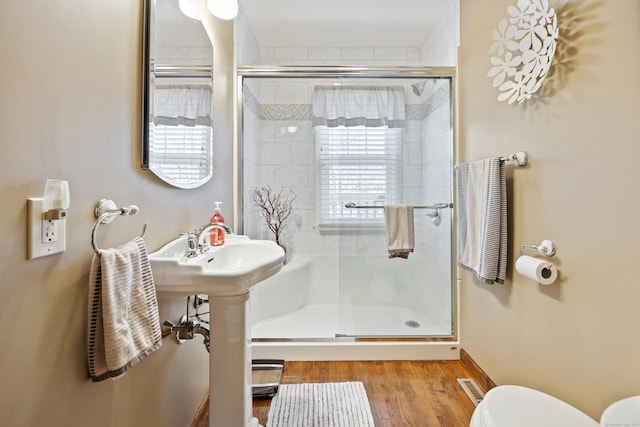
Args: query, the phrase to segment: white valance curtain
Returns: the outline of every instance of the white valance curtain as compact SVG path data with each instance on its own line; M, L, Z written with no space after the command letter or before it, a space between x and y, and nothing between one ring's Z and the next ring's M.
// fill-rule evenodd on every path
M351 127L355 126L400 128L405 127L405 99L403 87L318 86L314 88L312 105L313 117L313 126L320 126L335 127L342 126Z
M192 127L199 125L212 127L212 90L210 86L204 85L191 86L189 85L167 85L165 86L156 86L154 90L154 95L153 108L151 120L155 125L162 125L175 126L180 125Z

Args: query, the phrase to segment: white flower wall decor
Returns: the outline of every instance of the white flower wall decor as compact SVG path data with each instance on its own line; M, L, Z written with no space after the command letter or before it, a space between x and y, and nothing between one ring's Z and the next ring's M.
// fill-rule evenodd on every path
M497 96L499 101L506 101L510 104L516 102L521 103L532 96L540 87L551 66L552 59L556 49L556 41L558 37L557 17L554 9L549 7L548 0L518 0L517 6L508 6L507 10L509 17L500 21L497 28L493 30L493 38L494 42L489 49L490 59L492 66L487 75L493 79L493 87L497 87L501 93Z

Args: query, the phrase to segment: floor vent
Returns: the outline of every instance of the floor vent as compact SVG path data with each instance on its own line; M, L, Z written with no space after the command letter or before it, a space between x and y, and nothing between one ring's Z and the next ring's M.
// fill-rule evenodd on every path
M459 378L457 380L460 385L473 403L476 406L481 402L484 397L484 394L477 384L473 379L469 378Z

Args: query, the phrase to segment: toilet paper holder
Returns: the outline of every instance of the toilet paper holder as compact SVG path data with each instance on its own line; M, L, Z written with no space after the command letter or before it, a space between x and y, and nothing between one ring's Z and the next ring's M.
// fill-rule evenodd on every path
M530 248L536 250L540 254L549 257L554 256L556 252L556 245L552 240L548 239L544 239L539 245L523 244L520 249L520 255L524 255L524 248Z

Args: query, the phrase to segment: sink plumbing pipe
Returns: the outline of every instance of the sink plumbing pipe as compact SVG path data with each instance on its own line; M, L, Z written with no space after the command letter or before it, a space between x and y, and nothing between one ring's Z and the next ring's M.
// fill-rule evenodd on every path
M202 335L204 338L203 342L208 352L210 352L210 330L199 322L192 319L188 320L185 314L180 318L180 324L176 325L172 322L168 320L164 320L164 325L170 327L170 332L175 334L176 343L180 344L186 341L194 338L196 334Z
M202 335L204 339L203 343L205 346L208 352L210 352L210 331L207 325L209 322L202 320L198 312L197 308L208 301L195 294L194 306L196 309L196 319L190 319L189 312L189 305L190 297L187 298L187 313L181 317L177 325L169 320L164 320L164 325L170 328L163 333L164 337L174 332L175 339L178 344L182 344L187 340L191 340L197 335Z

